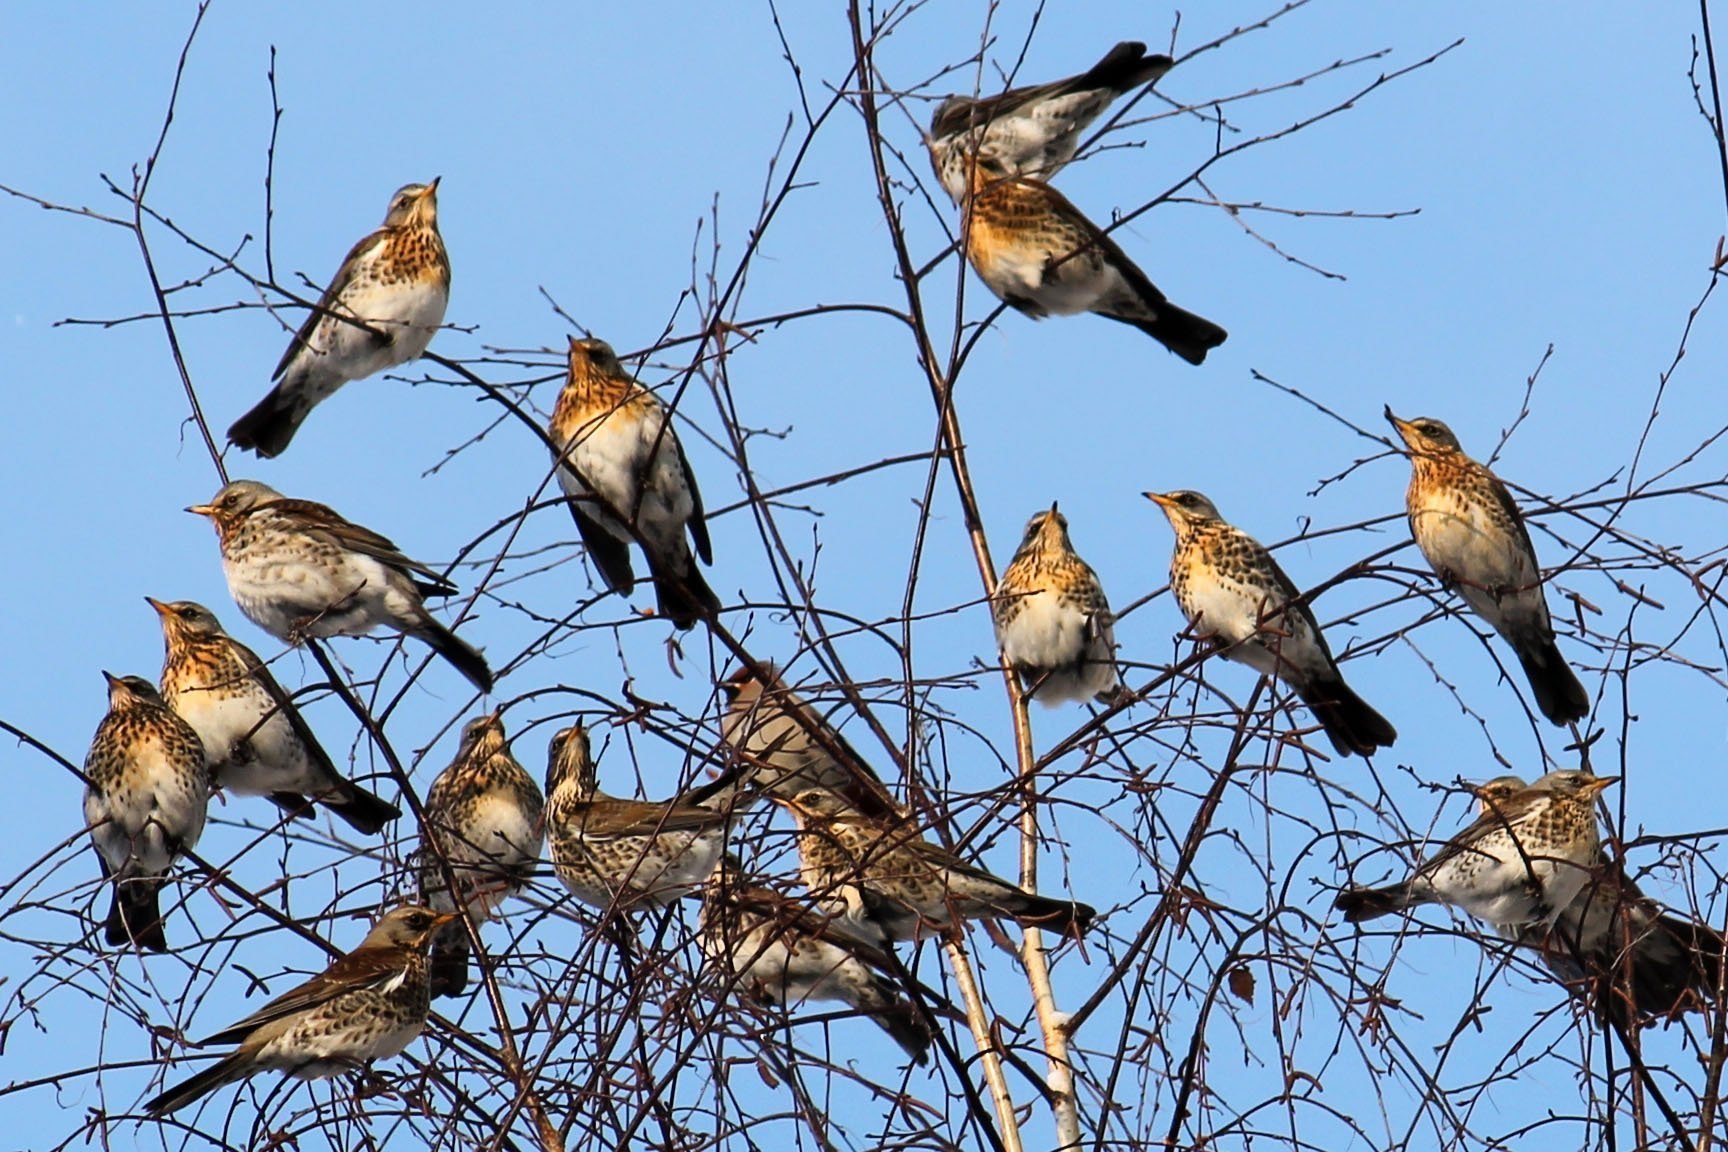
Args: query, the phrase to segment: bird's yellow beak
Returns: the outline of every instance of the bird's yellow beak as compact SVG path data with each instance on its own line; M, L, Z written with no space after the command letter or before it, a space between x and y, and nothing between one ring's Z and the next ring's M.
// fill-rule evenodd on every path
M1611 785L1619 782L1620 778L1615 776L1608 777L1597 777L1583 784L1583 791L1591 798L1598 796Z
M205 517L212 517L214 514L214 509L212 505L204 504L186 507L183 511Z
M1412 439L1413 431L1411 424L1395 415L1388 404L1383 408L1383 416L1391 423L1402 439L1408 443Z
M1142 493L1144 497L1168 511L1174 506L1169 495L1147 491Z
M149 605L161 616L165 618L169 615L170 609L166 603L149 596L143 597Z
M425 189L422 194L423 197L435 196L438 187L441 181L441 176L438 176L426 185Z

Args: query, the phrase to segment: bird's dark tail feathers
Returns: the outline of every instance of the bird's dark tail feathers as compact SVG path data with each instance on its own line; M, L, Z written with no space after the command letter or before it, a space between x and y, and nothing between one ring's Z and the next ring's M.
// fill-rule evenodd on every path
M1193 365L1202 365L1209 351L1227 340L1227 331L1211 321L1182 309L1165 300L1150 307L1152 319L1102 313L1110 318L1132 325L1157 340L1172 352Z
M378 835L387 824L400 818L400 809L368 791L345 780L341 788L321 796L320 800L333 813L363 835Z
M1588 695L1560 652L1552 638L1519 645L1516 651L1541 713L1556 726L1564 726L1569 722L1583 719L1589 714L1590 704Z
M720 610L720 601L700 573L692 557L686 551L681 573L676 565L667 565L650 556L656 590L658 611L673 622L679 630L689 630L700 619L713 617Z
M434 998L460 995L467 987L470 949L467 930L464 924L459 920L443 926L434 937L430 949L428 975L429 994Z
M1411 905L1412 901L1410 886L1406 882L1381 888L1353 888L1342 891L1335 897L1333 908L1343 914L1346 922L1355 924L1403 911Z
M912 1004L894 996L890 1003L872 1014L872 1018L906 1053L917 1064L921 1066L928 1064L928 1050L932 1041L930 1029Z
M1030 893L1022 893L1018 906L1013 909L1013 915L1019 921L1059 935L1072 936L1084 935L1096 915L1095 908L1081 902L1055 899Z
M1342 679L1325 682L1316 682L1298 693L1322 725L1336 751L1341 755L1372 755L1378 748L1392 745L1398 736L1395 728L1380 714L1353 692Z
M1146 56L1146 44L1131 41L1119 43L1071 86L1074 91L1108 87L1120 95L1162 76L1172 67L1173 62L1170 57L1161 55Z
M297 387L290 395L285 389L285 382L278 384L256 405L229 428L226 438L238 448L254 451L262 458L275 458L286 449L312 407L301 399L305 392Z
M244 1052L236 1051L191 1077L168 1089L145 1104L144 1111L150 1116L163 1116L178 1110L226 1084L244 1078L249 1058Z
M449 662L482 692L490 693L494 686L493 674L481 653L428 615L414 627L414 632L439 655Z
M159 892L163 882L159 879L140 879L115 881L110 909L105 924L105 939L108 945L115 947L134 946L148 951L163 952L169 950L159 908Z

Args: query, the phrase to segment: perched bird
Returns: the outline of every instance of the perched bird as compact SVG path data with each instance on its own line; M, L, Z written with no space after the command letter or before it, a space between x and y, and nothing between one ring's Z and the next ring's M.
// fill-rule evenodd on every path
M216 529L229 589L244 614L271 635L293 645L308 637L362 635L381 625L421 638L483 692L491 692L494 678L483 656L435 620L423 605L426 598L453 596L458 589L444 577L403 555L389 539L348 521L324 504L287 498L259 481L237 480L225 485L208 504L192 506L187 511L209 518Z
M1177 491L1165 494L1143 493L1164 510L1177 537L1170 570L1172 591L1196 634L1219 645L1224 656L1287 683L1314 713L1339 755L1367 755L1397 740L1394 726L1347 687L1314 614L1294 584L1260 543L1222 519L1214 505L1197 491Z
M271 377L278 382L259 404L233 424L226 435L235 446L271 458L284 451L311 409L346 383L419 358L444 320L452 271L437 224L436 178L429 184L408 184L393 194L383 226L356 244L289 345Z
M887 974L893 963L879 948L844 930L844 924L774 890L749 882L736 856L728 852L719 870L707 886L699 918L699 940L708 965L720 978L758 1001L786 1011L812 1000L840 1001L873 1019L916 1063L927 1064L932 1032L922 1017Z
M143 1108L150 1116L165 1116L217 1089L270 1068L304 1079L327 1078L375 1059L397 1055L422 1032L429 1012L426 951L429 939L454 915L408 904L391 911L378 920L356 950L335 960L324 972L273 1000L245 1019L197 1043L201 1046L236 1043L240 1046L212 1066L149 1101Z
M1006 174L1048 180L1074 157L1081 133L1120 95L1161 78L1174 64L1169 56L1148 55L1145 43L1121 41L1085 73L1047 84L1016 88L986 99L950 95L936 109L927 140L937 177L956 204L962 203L967 192L967 166L974 155L988 155L997 161Z
M455 758L434 782L425 799L421 847L416 857L422 902L438 912L454 911L458 904L449 882L453 876L474 927L492 919L503 902L530 883L543 848L544 799L537 784L509 751L499 711L467 722ZM437 934L432 944L430 977L433 996L454 996L466 989L469 938L466 926L455 922Z
M865 813L892 814L897 810L884 785L864 759L822 713L786 686L772 664L760 665L770 676L766 682L744 665L729 673L718 685L728 702L721 735L743 765L735 786L703 800L709 807L725 807L737 787L774 798L790 799L814 787L840 795Z
M556 732L550 743L546 781L546 822L551 858L560 881L579 899L604 911L618 904L666 905L694 892L712 875L724 850L729 814L679 797L659 803L615 798L600 791L587 729L578 725Z
M1722 936L1696 919L1667 914L1641 891L1618 858L1611 859L1598 847L1585 884L1549 925L1495 925L1502 937L1534 950L1556 977L1593 1001L1605 1015L1624 1020L1635 1014L1666 1015L1713 1000L1720 978L1724 949ZM1529 787L1517 776L1502 776L1475 788L1484 816L1500 811L1509 799Z
M1114 657L1113 617L1097 574L1077 555L1069 538L1067 520L1053 503L1049 511L1035 514L1026 526L1023 540L998 585L992 608L998 647L1034 697L1049 706L1094 697L1107 700L1119 686Z
M627 374L610 346L597 339L569 340L568 379L556 402L550 425L550 440L562 448L555 458L559 477L587 551L611 589L628 596L636 582L629 551L633 539L642 545L655 586L660 612L682 630L719 611L719 600L700 575L685 536L687 530L703 563L712 564L712 551L696 481L665 407L656 395Z
M161 618L166 651L160 683L163 701L197 732L216 785L241 796L267 796L289 813L305 812L316 799L362 834L374 835L400 816L399 809L343 778L269 668L252 650L226 634L212 612L192 601L164 602L145 597Z
M105 925L106 943L164 952L168 950L159 907L159 892L177 855L197 845L206 821L210 779L198 733L165 704L154 686L139 676L116 677L106 672L109 708L97 729L83 767L87 778L83 812L104 877L115 887Z
M1049 898L1027 891L966 862L947 849L924 839L917 820L905 815L870 816L858 811L842 797L822 789L809 789L790 799L774 798L796 821L801 878L812 894L817 912L847 920L850 931L871 933L869 939L910 940L956 928L963 919L1008 917L1059 934L1083 934L1095 916L1095 909L1079 902Z
M1352 924L1432 903L1450 904L1491 925L1548 930L1586 887L1600 850L1600 833L1594 806L1595 797L1618 779L1576 770L1551 772L1527 788L1498 794L1474 822L1453 837L1408 879L1385 887L1348 889L1338 894L1333 905Z
M1387 407L1384 413L1408 448L1413 471L1405 498L1412 535L1436 575L1499 633L1516 653L1542 714L1557 726L1585 718L1590 710L1589 698L1557 647L1534 548L1520 513L1505 485L1487 468L1465 455L1450 428L1431 417L1404 421Z
M1033 318L1090 312L1136 327L1191 364L1202 364L1209 350L1226 341L1224 328L1172 304L1111 238L1054 188L1034 178L1010 175L994 157L981 154L972 165L971 190L964 204L963 241L967 259L990 291L1013 308Z

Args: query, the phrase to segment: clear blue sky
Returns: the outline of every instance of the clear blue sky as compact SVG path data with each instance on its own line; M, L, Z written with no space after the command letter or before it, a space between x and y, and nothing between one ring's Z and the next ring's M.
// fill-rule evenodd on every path
M1420 213L1359 221L1249 211L1242 220L1329 279L1279 257L1216 207L1163 203L1115 236L1172 298L1232 332L1204 367L1192 370L1131 329L1088 316L1035 323L1010 313L978 342L957 395L992 549L1004 565L1027 515L1059 498L1077 544L1122 608L1164 585L1171 533L1141 490L1197 487L1262 541L1382 517L1378 528L1293 544L1279 555L1298 584L1313 584L1403 537L1404 461L1384 458L1313 490L1380 447L1252 378L1263 372L1380 436L1382 407L1443 418L1482 457L1519 414L1527 376L1555 349L1498 467L1514 483L1553 495L1622 491L1662 373L1673 359L1724 229L1721 175L1687 78L1696 14L1684 6L1316 3L1179 68L1159 86L1172 100L1199 105L1385 49L1385 57L1227 107L1238 140L1285 127L1462 38L1458 49L1314 127L1215 165L1206 182L1221 199L1292 210ZM438 353L468 359L495 348L544 350L489 380L551 379L570 328L546 298L624 353L691 329L680 295L719 239L722 279L743 253L796 92L767 8L649 3L561 8L216 4L195 46L149 202L182 229L262 274L272 46L283 116L275 154L273 254L278 280L326 279L401 184L436 177L455 286ZM244 640L275 653L228 599L209 525L180 511L218 487L157 321L103 328L58 322L132 316L153 308L137 247L125 231L0 198L0 356L8 381L0 479L12 507L0 716L78 762L105 707L100 669L155 675L161 640L144 595L204 601ZM1265 901L1260 859L1316 921L1284 924L1329 964L1354 946L1349 928L1322 924L1351 828L1384 839L1459 825L1466 801L1418 786L1571 765L1553 729L1534 730L1469 628L1452 618L1346 670L1401 731L1395 754L1316 770L1371 800L1381 788L1411 828L1389 828L1359 807L1321 808L1313 780L1284 773L1232 792L1235 848L1219 841L1198 876L1212 898L1251 911ZM228 467L336 508L435 565L526 503L547 475L542 447L508 423L427 476L497 414L471 390L379 378L351 385L315 413L283 459ZM1 183L56 202L122 213L100 176L127 186L156 139L192 6L29 4L0 13ZM1603 654L1563 636L1597 705L1598 766L1630 777L1611 797L1633 835L1728 827L1720 788L1723 654L1685 581L1667 572L1619 572L1665 607L1639 607L1603 573L1573 570L1557 581L1603 610L1591 627L1667 644L1714 674L1660 664L1605 682ZM786 434L750 442L759 485L771 489L932 445L933 408L903 328L855 313L765 329L728 364L741 422ZM903 307L857 116L843 108L821 134L752 268L736 318L860 300ZM1264 994L1211 1032L1214 1086L1239 1108L1277 1091L1281 1040L1319 1105L1272 1111L1269 1129L1343 1148L1342 1110L1378 1145L1413 1129L1418 1145L1446 1140L1448 1122L1390 1074L1383 1113L1334 1004L1315 994L1281 1021ZM778 520L829 610L877 623L899 616L926 472L918 464L799 494ZM1471 941L1437 936L1406 941L1387 983L1415 1052L1446 1041L1484 982L1489 1034L1445 1063L1447 1086L1475 1084L1559 991L1519 975L1492 977ZM711 676L728 661L694 632L672 677L657 623L580 631L501 681L497 701L559 686L618 696L621 684L712 722ZM129 1021L100 1034L102 968L41 997L41 1026L16 1014L34 950L13 944L0 951L5 1081L149 1055ZM1163 116L1062 175L1066 194L1101 221L1179 183L1213 146L1199 117ZM218 432L261 396L286 339L279 320L255 307L182 319L176 329L199 397ZM1052 860L1043 885L1109 908L1161 883L1125 842L1141 813L1109 786L1070 782L1068 875ZM38 857L81 852L78 782L37 752L7 743L0 877L22 876ZM1700 315L1650 434L1638 478L1671 466L1722 426L1723 330L1715 300ZM1044 11L1020 76L1039 81L1082 69L1119 38L1167 48L1174 12L1125 0ZM1011 741L999 681L980 676L980 691L940 691L945 783L967 792L997 786ZM591 593L576 552L568 517L556 508L529 518L496 591L555 617ZM986 5L942 2L914 12L877 50L887 81L908 89L976 49ZM8 1097L8 1146L46 1147L86 1108L131 1109L147 1092L141 1071ZM438 665L410 692L389 726L428 786L474 706L463 681ZM936 615L980 596L950 483L941 477L915 608ZM1471 1140L1577 1104L1572 1068L1553 1055L1477 1101ZM851 49L838 5L784 5L779 15L813 103L845 78ZM953 676L994 655L987 609L977 604L910 629L919 676ZM717 517L711 582L729 605L779 595L751 515ZM1628 508L1623 530L1696 557L1721 541L1721 504L1677 496ZM1161 817L1180 833L1208 781L1203 767L1143 738L1109 772L1161 783ZM202 846L249 886L280 876L280 855L231 823L269 813L231 800ZM1181 620L1163 595L1117 625L1133 684L1170 659ZM601 767L613 789L665 794L687 768L666 746L642 740L635 771L618 738ZM1061 962L1059 1000L1081 1002L1153 906L1141 899L1108 922L1115 944ZM495 601L460 629L502 666L543 630ZM987 294L949 260L928 284L939 346L948 341L957 284L969 321L986 315ZM1177 55L1274 9L1231 1L1183 13ZM683 434L711 510L735 504L741 488L725 458L690 429ZM766 610L727 618L760 658L784 659L796 646L787 622ZM1157 1132L1169 1125L1169 1087L1134 1070L1117 1099ZM15 899L87 907L87 853ZM240 941L232 958L261 973L318 963L304 944ZM906 198L913 257L935 257L956 214ZM1337 650L1416 620L1423 606L1405 601L1330 631ZM1033 8L1002 5L984 88L1025 44ZM841 647L856 676L893 677L900 663L881 638L853 635ZM241 1013L240 978L226 975L185 1026L202 1035ZM162 280L200 279L211 262L151 226ZM77 937L67 915L0 910L7 932L60 943ZM219 275L175 297L188 310L258 301L237 278ZM1382 602L1394 586L1355 580L1319 600L1324 621ZM885 117L891 140L927 178L919 137L930 103ZM1192 1002L1131 1008L1182 1054ZM1555 515L1535 535L1549 565L1589 537L1580 521ZM327 700L310 711L332 751L353 747L354 723ZM194 893L171 938L227 925L207 894ZM559 694L510 710L512 730L566 714L580 702ZM847 1021L831 1028L842 1052L878 1053L875 1030ZM1672 487L1724 474L1716 445L1676 472ZM1207 679L1239 700L1253 684L1248 670L1213 662ZM682 408L707 435L720 433L718 408L700 388ZM1051 747L1084 712L1037 713L1039 747ZM292 902L302 915L327 910L331 875L300 855L324 887ZM387 649L348 640L337 651L369 675ZM537 776L550 726L541 723L516 749ZM992 953L989 977L1016 1006L1014 961ZM688 363L681 345L642 372L657 384ZM907 714L887 689L879 719L901 741ZM845 1099L858 1134L881 1125L863 1096ZM556 919L533 931L554 950L580 926ZM1108 1050L1121 1003L1082 1039ZM984 856L1006 873L1016 858L1006 834ZM1428 660L1458 687L1480 722L1435 683ZM1203 988L1212 961L1173 943ZM187 969L149 960L166 995ZM293 654L279 666L294 685L317 671ZM592 625L623 618L614 597L583 616ZM1689 898L1667 873L1651 885L1672 902ZM1541 1026L1545 1043L1570 1026L1563 1011ZM927 94L971 87L965 70ZM848 734L888 764L861 724ZM1266 825L1264 803L1299 813ZM1559 1052L1594 1059L1576 1035Z

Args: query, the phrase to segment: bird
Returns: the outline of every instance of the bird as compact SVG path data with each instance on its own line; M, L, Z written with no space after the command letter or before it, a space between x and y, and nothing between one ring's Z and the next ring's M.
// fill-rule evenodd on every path
M969 263L992 294L1033 319L1090 312L1140 329L1190 364L1203 364L1209 351L1225 342L1228 332L1211 321L1173 305L1121 248L1062 194L1036 178L1010 175L994 157L984 154L973 160L970 191L964 203L963 246Z
M1550 925L1495 925L1502 937L1535 951L1556 978L1592 1000L1604 1014L1625 1021L1631 1016L1627 1007L1642 1015L1668 1015L1713 1000L1720 980L1724 943L1718 932L1693 918L1668 914L1642 892L1618 858L1611 858L1599 847L1589 866L1588 880ZM1529 786L1518 776L1501 776L1474 788L1484 815L1491 814Z
M1109 699L1119 686L1114 656L1113 617L1097 574L1076 553L1068 535L1068 522L1054 502L1048 512L1038 512L1028 522L1020 545L997 587L992 607L997 643L1004 659L1019 674L1027 690L1046 707L1090 698Z
M544 845L544 799L538 785L510 752L499 710L467 722L455 757L433 782L424 802L421 846L416 855L421 900L439 913L457 909L449 878L453 877L474 928L491 919L507 898L522 891L532 879ZM430 977L433 997L454 996L466 989L469 940L466 925L454 922L433 938Z
M139 676L116 676L104 671L109 706L95 733L84 764L87 785L83 803L85 819L103 876L114 885L103 932L107 945L163 952L168 951L158 895L177 856L196 846L205 826L211 782L198 732L169 708L153 684Z
M429 1014L427 943L454 915L406 904L382 915L355 950L338 958L320 974L277 997L246 1018L195 1044L238 1044L237 1048L213 1065L146 1102L144 1111L155 1118L169 1114L221 1087L272 1068L302 1079L327 1078L375 1059L397 1055L422 1032Z
M728 704L721 724L722 738L743 766L729 787L725 785L702 801L712 807L724 807L735 800L760 796L789 799L810 788L822 789L843 797L865 813L891 814L897 811L883 783L865 759L815 707L787 687L773 664L741 665L727 674L718 685Z
M1170 56L1148 55L1145 43L1120 42L1086 72L1051 83L1011 89L994 97L947 96L936 109L927 139L934 169L942 185L956 204L962 203L967 192L967 163L973 155L989 154L1011 175L1049 180L1074 157L1080 135L1115 99L1131 90L1160 79L1174 64Z
M423 604L427 597L449 597L458 591L446 578L402 554L387 537L350 522L322 503L288 498L259 481L238 479L222 487L209 503L185 509L209 519L217 532L227 584L242 612L262 629L286 643L298 644L306 638L364 634L382 625L425 641L482 692L492 691L494 678L483 656L432 617Z
M814 787L790 799L773 797L795 820L801 877L819 912L846 921L850 929L873 940L907 941L956 929L960 920L1006 917L1060 934L1083 934L1097 913L1087 904L1037 895L968 863L949 850L925 839L917 820L903 814L879 816L862 813L840 795Z
M1220 646L1223 656L1287 683L1316 716L1339 755L1367 755L1396 741L1396 729L1346 685L1314 614L1291 580L1260 543L1222 519L1212 502L1198 492L1181 490L1168 493L1143 493L1164 511L1177 537L1170 568L1172 592L1197 635Z
M241 796L267 796L288 813L305 812L315 799L363 835L377 835L401 810L342 777L287 693L256 653L227 634L211 610L193 601L166 602L145 597L160 619L166 647L159 688L164 702L197 732L216 785Z
M679 798L657 803L611 797L599 789L588 729L580 724L558 731L550 740L545 784L547 837L555 872L568 890L580 900L605 911L621 904L665 905L698 891L713 872L724 850L729 813Z
M629 596L636 583L629 550L633 539L642 546L655 587L660 612L682 630L719 611L720 602L697 568L685 532L704 564L712 564L712 550L696 480L662 401L625 371L611 347L602 340L570 338L567 380L556 402L549 429L558 476L587 551L610 589Z
M1333 904L1349 923L1359 923L1433 903L1447 903L1495 927L1549 929L1587 886L1600 849L1600 833L1594 806L1595 797L1619 779L1571 769L1552 772L1527 787L1498 794L1482 813L1404 881L1383 887L1355 887L1340 892Z
M1558 727L1587 717L1590 699L1558 648L1542 585L1542 575L1524 519L1503 482L1484 466L1467 456L1453 432L1441 421L1425 417L1402 421L1387 405L1384 414L1408 448L1412 472L1405 499L1412 534L1422 554L1444 585L1453 590L1514 649L1542 714Z
M727 853L706 887L699 917L699 941L708 966L727 987L736 987L749 997L784 1011L813 1000L840 1001L867 1016L889 1035L917 1065L927 1064L932 1031L909 999L885 973L894 967L891 958L876 946L844 930L844 922L822 914L779 891L750 882L735 854Z
M407 184L392 196L383 225L354 246L289 345L271 376L276 384L260 402L231 426L226 436L235 446L267 458L282 454L312 409L346 383L419 358L444 320L451 282L450 262L437 225L437 178L428 184Z

